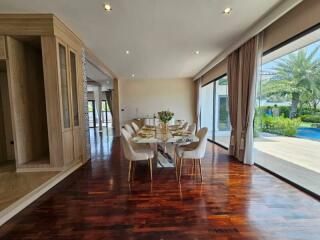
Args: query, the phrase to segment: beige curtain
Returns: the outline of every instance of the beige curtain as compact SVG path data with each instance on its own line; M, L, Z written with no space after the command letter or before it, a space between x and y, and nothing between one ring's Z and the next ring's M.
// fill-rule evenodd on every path
M253 164L254 162L252 157L253 135L253 121L255 106L255 95L257 78L261 75L257 73L258 63L261 59L262 40L263 38L262 34L260 34L251 39L238 49L231 54L228 58L229 93L230 115L232 130L230 145L230 154L236 157L241 161L247 164Z
M201 79L203 78L199 78L199 79L195 81L196 95L196 126L198 131L200 128L200 120L201 108L200 104L201 106Z
M113 110L112 106L113 108L112 103L112 90L108 90L107 92L106 90L106 98L110 111L112 117L113 115Z
M254 105L251 104L255 97L255 93L254 95L256 84L257 51L257 47L258 37L254 37L243 45L240 49L239 58L240 62L240 66L239 70L241 82L241 89L240 93L241 101L241 134L239 154L239 160L251 165L252 157L249 159L245 159L245 152L252 151L252 142L247 140L252 137L251 134L253 127L252 114L254 111Z

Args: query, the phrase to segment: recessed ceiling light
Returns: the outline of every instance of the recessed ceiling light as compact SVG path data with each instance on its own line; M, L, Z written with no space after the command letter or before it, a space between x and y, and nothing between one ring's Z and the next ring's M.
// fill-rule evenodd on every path
M106 3L104 5L105 12L106 11L110 12L112 9L110 4Z
M130 51L128 50L126 50L126 54L129 55L130 53Z
M195 51L195 54L198 54L196 55L200 54L200 51L196 50L198 51Z
M135 74L132 74L131 77L134 78L135 76Z
M223 14L229 15L230 13L231 15L232 9L233 8L228 7L223 10Z

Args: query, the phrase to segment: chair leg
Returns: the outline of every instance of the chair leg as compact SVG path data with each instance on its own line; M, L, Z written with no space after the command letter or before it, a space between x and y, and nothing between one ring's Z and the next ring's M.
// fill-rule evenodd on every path
M128 175L128 182L130 182L131 178L131 174L132 162L133 161L129 160L129 164Z
M199 168L201 180L202 183L203 178L202 173L201 160L202 159L197 160L199 161Z
M196 174L196 159L192 159L192 174Z
M179 158L176 154L175 163L175 168L176 178L178 181L178 174L179 170L178 172L179 164Z
M179 165L180 169L179 174L179 183L181 179L182 168L183 164L183 158L180 158L179 163L180 167Z
M131 176L131 180L134 180L134 176L137 162L136 161L132 161L132 165Z
M148 162L149 162L150 172L150 176L151 182L153 178L152 173L152 159L149 159Z

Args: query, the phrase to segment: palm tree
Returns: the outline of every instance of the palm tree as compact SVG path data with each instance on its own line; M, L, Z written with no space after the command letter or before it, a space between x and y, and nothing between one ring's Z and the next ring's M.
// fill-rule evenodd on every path
M271 69L274 75L271 79L264 83L262 87L262 95L265 97L291 99L291 107L290 116L291 118L296 117L298 105L300 101L301 96L306 93L312 94L320 92L320 88L319 84L320 74L319 68L320 68L320 60L315 58L320 46L317 46L312 52L308 54L305 48L299 50L286 56L286 57L279 59L275 67Z

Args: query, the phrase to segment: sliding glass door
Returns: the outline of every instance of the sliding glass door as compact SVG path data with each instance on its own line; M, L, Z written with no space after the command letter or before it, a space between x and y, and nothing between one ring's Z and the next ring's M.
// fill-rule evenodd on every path
M96 115L95 106L95 101L91 100L88 100L88 111L89 123L89 127L91 128L95 128L96 126L96 122L95 113Z
M230 120L229 113L228 90L228 81L227 76L224 76L215 81L215 86L216 90L214 91L216 96L215 97L215 122L216 120L215 129L215 142L226 147L229 147L230 139Z
M213 91L214 87L214 83L212 82L202 87L201 92L201 116L200 114L201 122L201 127L207 127L208 129L208 139L213 140L214 138L214 121L213 106L214 96Z
M226 75L225 75L217 79L202 87L201 92L201 127L207 127L209 130L209 140L213 141L225 147L229 148L230 136L230 125L228 95L228 80Z
M101 113L102 121L102 126L105 127L112 128L112 117L109 106L108 102L106 100L102 100L102 110L101 108L102 115Z
M320 194L320 163L319 159L320 153L320 40L320 29L319 29L289 43L269 53L264 55L261 76L261 80L258 85L257 94L257 103L254 128L254 159L256 163L273 172L315 193Z

